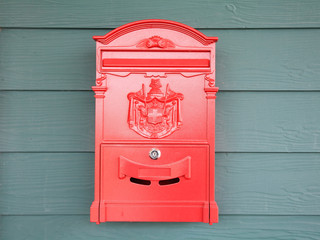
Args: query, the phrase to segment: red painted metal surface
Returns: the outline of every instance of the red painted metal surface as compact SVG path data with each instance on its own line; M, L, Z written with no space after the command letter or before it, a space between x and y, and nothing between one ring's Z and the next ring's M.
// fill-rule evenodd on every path
M155 19L138 21L124 25L103 36L93 36L96 43L96 86L92 86L96 100L95 155L95 195L90 211L90 221L98 223L108 221L156 221L203 222L212 224L218 222L218 207L215 201L215 184L214 180L215 168L215 100L218 89L215 85L215 45L218 37L208 37L188 26L172 21Z

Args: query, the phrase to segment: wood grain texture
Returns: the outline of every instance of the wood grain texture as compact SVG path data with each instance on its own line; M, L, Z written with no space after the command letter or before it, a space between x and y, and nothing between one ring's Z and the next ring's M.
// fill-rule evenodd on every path
M317 50L320 39L320 29L289 29L285 30L267 29L263 30L202 30L203 33L209 36L219 36L220 40L217 44L217 86L222 90L320 90L320 55ZM104 35L108 30L60 30L54 29L48 30L40 29L3 29L0 33L0 90L90 90L95 83L95 43L92 39L92 35Z
M216 200L219 206L220 214L306 215L320 215L320 156L316 153L293 153L289 154L279 153L217 153L216 158ZM93 200L94 160L94 153L0 153L0 180L1 184L0 193L0 214L15 215L89 214L89 208Z
M216 120L216 151L225 152L319 152L320 148L320 127L319 123L320 115L320 92L233 92L223 92L217 95Z
M89 208L93 200L94 174L94 153L49 153L45 154L41 153L13 153L15 154L0 153L0 181L2 185L0 189L0 214L78 214L89 213Z
M128 239L146 239L150 240L167 239L184 240L235 239L244 239L248 240L267 239L277 240L292 239L303 239L318 240L320 235L320 216L302 216L298 217L276 216L221 216L219 224L211 225L200 223L102 223L100 226L89 222L89 215L79 216L6 216L2 217L2 229L0 236L1 240L18 240L22 239L45 240L74 240L72 239L83 240Z
M93 151L94 147L94 92L30 92L20 91L22 92L0 92L0 151Z
M91 90L91 86L95 85L95 43L91 36L95 33L89 30L33 30L3 29L0 33L0 89L5 90L11 89L26 90L37 90L41 89L56 90Z
M222 92L217 94L216 131L216 151L221 152L320 152L320 127L319 123L320 115L320 92ZM0 151L5 152L25 151L56 152L69 151L73 152L94 151L94 101L93 92L86 91L82 92L46 91L2 91L0 95Z
M320 56L319 52L320 30L320 0L285 0L281 1L235 0L193 0L157 1L65 0L45 1L1 0L0 5L0 240L32 239L36 240L73 239L153 239L196 240L219 239L270 239L274 240L293 239L320 240L320 80ZM216 161L216 197L220 210L220 222L212 226L201 223L105 223L98 226L89 222L89 208L93 198L94 174L94 100L91 88L95 81L95 44L91 37L95 35L103 35L112 29L128 22L150 18L157 18L173 20L195 27L208 36L218 36L217 51L217 86L221 88L217 98Z
M320 27L320 5L319 1L315 0L302 1L298 0L285 0L281 1L273 0L266 1L250 0L237 1L231 0L226 1L218 0L212 1L200 0L196 1L190 0L179 0L171 1L167 0L159 1L154 0L146 1L142 0L130 1L123 0L113 1L96 0L92 1L78 0L63 1L63 0L50 1L32 0L34 1L12 0L2 0L0 6L0 19L1 27L40 27L63 28L95 28L116 27L129 22L142 19L167 19L182 22L193 27L210 28L273 28L316 27Z

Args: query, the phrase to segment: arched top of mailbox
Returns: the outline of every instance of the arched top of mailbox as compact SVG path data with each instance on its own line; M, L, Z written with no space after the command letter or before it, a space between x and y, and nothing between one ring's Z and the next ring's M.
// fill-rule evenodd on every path
M103 36L93 36L93 39L104 44L108 44L121 36L137 30L146 29L158 28L171 30L179 32L189 36L200 42L201 44L206 45L213 43L218 41L218 37L209 37L205 35L197 30L191 27L184 24L168 20L154 19L148 20L143 20L130 23L124 25L117 28Z

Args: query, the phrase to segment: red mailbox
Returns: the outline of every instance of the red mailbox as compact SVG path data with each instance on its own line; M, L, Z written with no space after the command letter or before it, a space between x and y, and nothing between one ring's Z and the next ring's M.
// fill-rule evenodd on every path
M215 85L215 45L218 37L208 37L193 28L180 23L164 20L143 20L124 25L103 36L93 36L96 43L96 86L92 87L96 97L95 158L95 196L90 211L91 222L120 221L148 221L199 222L214 223L218 222L218 207L215 201L215 183L214 179L215 163L215 100L218 89Z

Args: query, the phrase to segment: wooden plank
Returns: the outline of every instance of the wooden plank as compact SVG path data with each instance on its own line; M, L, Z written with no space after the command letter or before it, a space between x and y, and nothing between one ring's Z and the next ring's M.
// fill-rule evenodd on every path
M320 90L320 64L320 55L317 50L320 39L320 29L300 29L274 30L202 30L206 35L219 36L220 40L217 44L217 86L222 90ZM108 30L65 30L53 29L49 30L29 29L3 29L0 33L0 90L90 90L95 83L95 44L91 37L95 35L104 35Z
M289 29L291 30L246 30L242 31L238 30L229 30L217 32L217 35L221 36L217 46L217 58L216 62L217 68L216 73L217 85L222 90L316 90L320 90L320 83L318 80L320 76L320 55L318 54L319 46L315 43L320 41L320 30L311 29L297 30ZM205 33L212 34L216 31L203 31Z
M320 229L320 216L302 216L298 217L280 216L220 216L220 223L212 225L201 223L130 223L126 222L118 223L103 223L97 226L95 223L89 223L89 216L85 215L78 216L2 216L2 225L3 229L0 233L1 240L9 240L13 239L18 240L23 239L44 240L42 239L59 240L78 240L131 239L150 239L154 240L159 239L191 240L198 239L202 240L213 239L244 239L248 240L265 239L319 239Z
M0 153L0 180L1 184L0 193L0 214L68 214L72 213L77 214L89 213L90 204L93 200L94 174L94 153L4 153Z
M219 207L222 214L256 214L289 215L320 215L320 155L316 153L218 153L216 159L216 194Z
M320 126L318 122L320 118L320 92L223 92L217 95L216 122L216 151L225 152L319 152L320 148Z
M93 92L56 92L52 91L46 92L28 92L21 91L17 92L0 92L0 151L94 151L94 96Z
M316 153L294 153L288 154L280 153L216 153L216 200L219 206L220 214L308 215L320 215L320 188L319 184L320 178L320 156ZM94 153L0 153L0 180L1 184L0 193L0 214L11 215L19 215L88 214L90 205L93 200L94 172Z
M222 92L217 95L216 132L216 151L221 152L320 152L320 126L318 122L320 118L320 92ZM89 151L94 151L94 103L93 92L35 91L2 91L0 95L0 151L4 152L27 151L55 152L68 151L76 152Z
M95 85L95 44L90 31L72 30L37 30L3 29L0 33L0 89L7 90L39 90L43 89L54 90L90 90L91 86Z
M109 27L113 28L129 22L144 19L168 19L181 22L194 27L209 28L284 28L307 27L320 27L320 3L316 0L303 1L297 0L284 0L280 2L276 0L271 0L262 2L257 0L229 1L223 1L219 0L211 1L176 0L176 1L165 0L161 1L151 0L147 1L143 0L129 1L124 0L112 1L96 0L92 1L78 0L65 1L61 0L51 1L47 1L35 0L26 2L22 0L2 0L0 6L0 19L1 27L31 27L72 28L102 28Z

